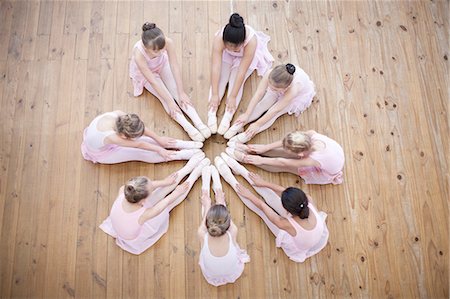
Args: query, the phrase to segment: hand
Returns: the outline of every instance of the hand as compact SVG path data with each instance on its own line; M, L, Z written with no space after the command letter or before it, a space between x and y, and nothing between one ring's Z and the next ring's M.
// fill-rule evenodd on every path
M183 194L189 190L189 181L188 183L187 181L182 184L177 186L173 192L173 195L178 196L182 195Z
M247 149L248 153L257 154L261 154L266 152L267 150L265 145L255 144L249 144L248 146L247 144Z
M170 106L169 104L169 112L170 116L174 119L176 118L176 114L181 112L180 108L175 104L171 104Z
M248 123L249 115L246 113L244 113L240 115L237 119L235 123L236 124L240 124L244 125Z
M245 155L244 160L244 162L248 164L259 165L263 164L262 161L262 157L261 157L257 155Z
M172 174L166 177L163 181L164 185L167 186L171 185L177 182L176 181L176 180L178 176L178 173L172 173Z
M260 187L264 187L265 186L265 182L258 174L251 172L249 174L250 179L254 182L253 183L252 185Z
M191 106L193 105L187 94L185 92L181 92L179 96L179 103L182 109L185 110L189 107L187 106Z
M246 131L246 135L250 138L254 137L254 135L256 135L260 129L260 126L258 124L254 123L250 125Z
M206 207L211 205L211 199L209 195L206 193L209 191L203 190L202 192L201 199L201 203L203 207Z
M163 148L162 147L159 151L158 149L158 154L163 157L165 161L167 161L171 160L173 155L175 155L175 151L173 151L167 150Z
M208 107L209 110L213 112L216 112L220 103L220 99L219 99L218 95L212 95L209 102Z
M227 99L226 104L226 110L232 113L234 113L236 111L237 107L236 102L236 98L234 97L229 96Z
M253 193L249 192L251 191L249 190L241 184L239 182L236 187L236 190L237 194L245 198L250 199L254 196Z
M158 142L162 147L167 148L174 148L176 144L176 139L169 137L160 137L158 141Z

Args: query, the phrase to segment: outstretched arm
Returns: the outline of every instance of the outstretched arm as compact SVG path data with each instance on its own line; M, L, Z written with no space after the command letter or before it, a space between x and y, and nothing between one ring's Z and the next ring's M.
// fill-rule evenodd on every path
M111 144L114 144L125 147L138 148L150 151L156 152L167 160L170 158L170 157L174 152L169 151L158 145L153 144L148 142L137 140L132 140L121 138L115 134L109 136L105 138L105 142L106 141Z
M171 70L173 74L176 83L178 96L179 102L180 100L180 105L182 105L187 108L186 105L192 105L189 98L186 93L185 93L179 64L176 55L174 43L172 39L168 38L166 38L166 47L168 55Z
M239 91L244 82L245 78L245 74L246 74L254 57L256 50L257 44L257 40L255 35L247 44L244 49L244 53L239 65L238 71L236 77L234 85L229 93L228 98L227 106L228 110L236 110L236 98Z
M174 116L176 112L180 112L179 108L175 105L171 95L161 85L156 79L155 75L153 73L149 68L146 61L144 56L135 48L133 54L135 58L136 63L139 69L145 78L148 82L162 98L170 109L171 115Z
M268 71L263 77L261 81L258 86L256 91L252 97L248 106L246 110L236 121L236 123L241 123L244 125L246 125L250 116L259 102L260 102L264 95L266 91L268 84L268 78L270 71Z
M258 175L256 173L250 172L249 176L253 183L252 185L259 187L265 187L270 189L274 191L277 195L281 197L282 192L286 189L282 186L278 185L274 183L269 182L263 179Z
M218 107L220 101L219 96L219 82L221 70L222 59L222 55L224 48L223 41L219 35L214 38L212 50L211 75L211 97L209 105L209 110L216 111Z
M176 200L180 196L188 190L189 190L189 182L184 182L184 183L178 186L172 193L152 207L147 209L146 210L141 216L139 219L139 224L142 224L141 225L150 219L155 217L161 213L163 211Z
M245 155L244 162L258 166L265 165L269 166L282 167L295 167L300 168L298 167L317 166L321 166L318 162L310 158L297 159L279 158L263 157L255 155Z
M292 226L288 220L280 216L270 207L263 201L257 197L251 192L241 184L238 184L236 188L237 193L241 196L249 200L267 216L268 219L280 229L287 231L289 234L294 235L296 234L295 230Z

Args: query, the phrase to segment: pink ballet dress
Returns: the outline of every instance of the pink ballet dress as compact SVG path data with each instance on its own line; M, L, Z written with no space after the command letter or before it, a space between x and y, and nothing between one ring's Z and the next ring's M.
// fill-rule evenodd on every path
M103 231L116 239L116 244L124 250L137 255L142 253L154 244L167 232L169 224L169 213L168 209L165 210L158 215L148 220L142 226L137 222L144 211L147 209L143 207L134 212L129 213L124 211L122 207L122 203L126 199L122 193L114 203L111 209L110 216L99 226Z
M342 170L344 165L345 159L344 153L342 147L334 140L324 135L316 133L311 136L313 142L316 140L320 140L325 144L325 148L319 151L312 152L309 156L312 159L320 163L320 167L309 166L307 167L301 167L298 169L298 173L304 180L306 184L341 184L343 181L343 174Z
M245 250L243 250L236 244L233 241L230 233L226 232L229 239L229 249L226 255L221 257L214 256L210 253L208 242L209 234L205 233L203 244L199 257L199 264L205 278L211 285L218 286L235 282L241 275L244 269L244 264L250 261L250 258Z
M291 84L300 84L301 88L299 94L294 97L291 101L291 103L288 107L288 111L287 111L289 115L295 114L297 117L310 106L314 97L316 93L315 90L315 86L313 82L303 69L297 66L295 66L296 69L293 80ZM277 91L277 100L280 100L284 95L286 91Z
M262 77L272 66L274 59L268 49L267 45L270 40L270 37L264 33L260 31L256 31L250 26L246 25L246 38L244 42L244 46L240 50L239 52L235 52L224 49L222 56L222 61L232 66L232 68L237 68L240 64L241 61L244 54L244 48L252 38L256 35L257 41L257 47L252 61L249 67L249 70L257 70L257 74ZM223 35L223 29L221 29L217 34Z
M118 150L120 146L113 144L104 144L104 139L109 136L117 133L113 130L103 131L99 131L97 128L98 121L105 115L109 115L114 117L118 117L117 113L111 112L107 112L96 117L84 131L83 140L81 147L81 151L84 158L85 159L96 163L103 158L109 155L110 153Z
M142 53L146 60L148 66L151 71L158 77L161 70L165 64L169 62L168 57L167 51L165 49L161 51L161 55L151 58L148 55L145 51L144 46L141 40L140 40L134 45L133 49L138 49ZM137 97L143 93L143 89L147 81L136 63L134 56L131 58L129 70L134 90L134 96Z
M288 220L296 230L296 236L294 237L282 229L276 237L276 246L281 247L287 256L292 260L296 262L303 262L308 258L320 252L327 244L329 233L325 222L327 214L323 212L318 212L312 204L309 204L310 212L314 213L317 220L316 226L311 230L307 230L303 228L293 219L291 215L287 218Z

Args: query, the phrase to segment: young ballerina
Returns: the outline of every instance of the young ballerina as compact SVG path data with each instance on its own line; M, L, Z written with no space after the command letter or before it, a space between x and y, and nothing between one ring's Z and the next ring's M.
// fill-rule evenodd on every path
M184 89L181 77L180 68L176 56L174 42L169 38L164 36L163 32L153 23L146 22L142 27L143 32L140 40L134 45L132 57L130 64L130 74L134 89L134 96L138 96L142 94L144 87L159 99L167 113L169 113L173 119L179 123L188 134L193 141L203 141L211 135L209 128L203 123L192 104ZM189 123L179 108L191 119L194 124Z
M130 179L126 184L120 188L118 195L111 209L110 216L99 226L103 231L116 239L116 244L124 250L137 255L142 253L154 244L167 232L169 224L169 215L170 211L184 200L195 182L200 177L203 167L207 166L211 162L207 159L199 160L200 155L196 155L181 169L169 177L162 181L152 181L145 177L141 176ZM180 180L190 173L190 175L185 182L177 186ZM172 194L166 195L173 190ZM155 190L156 194L152 191Z
M84 131L84 135L81 150L84 158L95 163L112 164L130 161L140 161L150 163L157 163L174 160L187 160L197 153L202 151L199 149L204 145L200 142L177 140L177 139L159 136L155 133L146 128L144 124L136 114L126 114L125 112L117 110L112 112L107 112L96 117ZM180 150L166 150L168 149L182 149Z
M303 262L308 258L320 252L327 244L329 233L325 222L327 214L323 212L319 212L310 199L302 190L292 187L286 188L264 181L257 175L249 172L244 167L234 160L230 163L232 159L223 155L227 160L216 159L216 166L220 173L236 192L245 205L254 212L261 217L276 238L276 246L281 247L287 256L292 260L296 262ZM281 202L282 206L286 211L285 213L277 213L278 206L270 206L261 200L236 180L228 166L232 168L235 173L248 177L255 188L271 190L277 197L263 198L267 202L273 202L277 201ZM290 213L283 216L287 212Z
M230 213L226 206L224 195L217 170L214 166L203 167L202 176L202 222L198 230L198 236L201 243L201 249L199 257L199 265L206 280L212 285L217 286L235 282L241 275L244 269L244 264L251 261L245 250L240 249L236 241L237 231L236 225L232 222ZM216 204L211 206L210 187L211 174L213 181L213 188Z
M245 132L236 136L237 141L244 143L248 141L260 132L268 128L281 116L287 113L297 116L309 107L315 94L315 89L314 84L306 73L300 68L289 63L280 65L276 67L265 75L261 81L246 110L236 121L224 135L225 139L230 139L237 133L242 130L244 126L252 122Z
M246 154L238 150L231 148L227 148L227 153L239 161L257 166L271 172L288 172L296 174L303 178L306 184L341 184L343 181L343 169L345 158L342 147L334 140L326 136L311 130L304 132L298 131L290 133L281 141L266 145L245 145L236 143L235 147L248 153L265 154L272 157L263 157L258 155Z
M213 42L212 53L211 76L211 85L209 99L209 107L207 124L213 134L217 132L222 135L228 130L230 123L242 97L244 83L255 69L260 77L270 69L274 60L267 47L270 37L262 32L256 31L248 25L244 25L244 20L239 14L233 13L230 17L229 22L223 29L217 32ZM220 124L219 129L217 129L217 109L224 94L228 82L228 91L226 105L226 110Z

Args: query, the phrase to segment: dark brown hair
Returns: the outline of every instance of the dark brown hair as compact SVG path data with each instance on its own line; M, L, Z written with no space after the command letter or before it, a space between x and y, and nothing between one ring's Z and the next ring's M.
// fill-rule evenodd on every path
M269 76L269 81L270 79L271 83L275 85L275 87L284 88L288 87L292 82L294 77L295 70L295 66L289 63L288 64L284 65L286 64L279 65L272 70Z
M293 215L298 216L302 219L305 219L309 217L308 199L305 193L300 189L293 187L289 187L282 192L281 200L283 206L287 211Z
M143 24L142 29L143 31L141 36L142 40L143 43L146 48L150 48L153 50L160 50L164 48L165 46L165 37L161 29L157 28L155 23L151 23L147 22Z
M244 22L243 18L238 14L237 13L233 13L230 17L229 22L225 27L223 31L223 35L222 37L224 42L233 44L238 45L242 44L245 40L246 34Z

